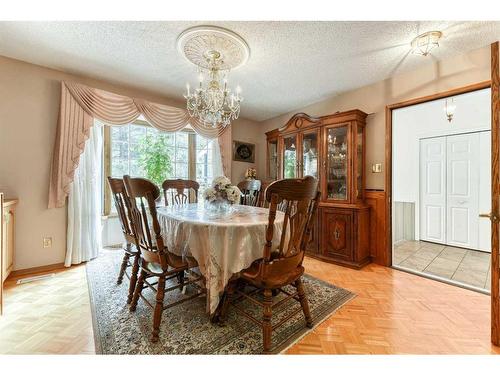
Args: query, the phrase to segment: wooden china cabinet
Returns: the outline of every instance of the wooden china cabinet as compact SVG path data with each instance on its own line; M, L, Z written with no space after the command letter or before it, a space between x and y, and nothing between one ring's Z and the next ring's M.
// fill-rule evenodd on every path
M367 115L359 109L315 118L302 113L295 114L282 128L267 132L267 179L274 180L284 178L298 178L310 175L319 179L319 187L322 193L312 238L307 249L308 255L338 264L359 268L370 262L369 249L369 207L364 201L365 175L365 120Z

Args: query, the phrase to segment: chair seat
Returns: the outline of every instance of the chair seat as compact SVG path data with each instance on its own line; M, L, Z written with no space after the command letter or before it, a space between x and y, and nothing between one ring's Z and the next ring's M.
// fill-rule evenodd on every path
M135 244L130 244L125 243L122 247L123 251L124 251L132 256L134 256L138 255L138 252L136 247Z
M259 268L262 260L258 260L253 262L251 266L240 273L241 278L259 288L275 289L283 287L292 283L304 274L304 267L302 266L297 267L293 272L286 273L281 273L273 275L266 277L266 280L261 279L259 272Z
M192 257L188 256L183 258L174 254L174 258L178 258L174 268L169 268L168 270L164 270L160 264L155 262L148 262L144 264L141 264L141 268L142 268L150 274L154 276L161 276L167 273L172 272L178 272L186 270L193 268L198 267L197 261Z
M176 268L189 268L198 267L198 263L194 257L188 256L183 257L172 253L169 253L169 254L172 260L172 257L174 261L172 265Z

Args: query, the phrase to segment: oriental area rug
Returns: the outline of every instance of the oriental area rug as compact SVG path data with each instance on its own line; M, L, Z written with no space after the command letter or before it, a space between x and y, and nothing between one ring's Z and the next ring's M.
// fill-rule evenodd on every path
M230 308L226 324L222 326L211 323L205 309L206 301L204 297L196 298L163 311L159 342L153 344L149 339L152 329L152 310L140 298L136 312L130 312L127 303L128 279L124 278L122 285L117 285L116 281L123 253L118 250L102 250L99 257L87 263L87 275L93 319L96 350L97 354L260 354L262 350L262 335L260 327ZM303 280L315 326L325 320L344 304L354 297L354 293L304 274ZM273 353L280 353L312 330L306 327L303 314L299 313L272 332ZM279 307L273 318L273 324L299 307L298 302L292 299ZM244 300L239 306L260 319L262 315L261 308ZM183 297L178 290L166 293L165 304ZM149 289L143 293L148 300L154 302L154 292ZM187 294L194 292L188 288ZM279 295L274 298L284 298Z

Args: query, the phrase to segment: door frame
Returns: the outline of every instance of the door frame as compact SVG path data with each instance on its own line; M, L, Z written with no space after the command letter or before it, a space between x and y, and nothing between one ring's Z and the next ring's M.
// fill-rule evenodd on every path
M500 288L499 281L500 275L499 260L499 233L500 227L498 217L500 206L500 168L499 164L500 150L500 85L499 41L491 44L490 57L491 79L491 131L492 141L491 150L492 154L491 177L492 186L491 190L492 196L491 212L489 215L491 222L491 283L491 342L495 345L500 346Z
M385 219L387 224L386 237L386 250L383 255L383 262L385 266L392 267L392 111L401 108L458 95L489 88L491 88L491 81L489 80L473 84L456 88L442 92L405 101L392 104L386 106L385 111L386 128L385 129L385 182L386 196Z

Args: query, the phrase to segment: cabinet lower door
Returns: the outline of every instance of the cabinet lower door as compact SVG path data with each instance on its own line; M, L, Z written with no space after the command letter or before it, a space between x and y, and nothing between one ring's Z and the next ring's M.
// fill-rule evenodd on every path
M349 261L353 260L352 242L353 212L343 212L339 210L332 210L324 209L322 213L322 250L324 256L333 257Z

